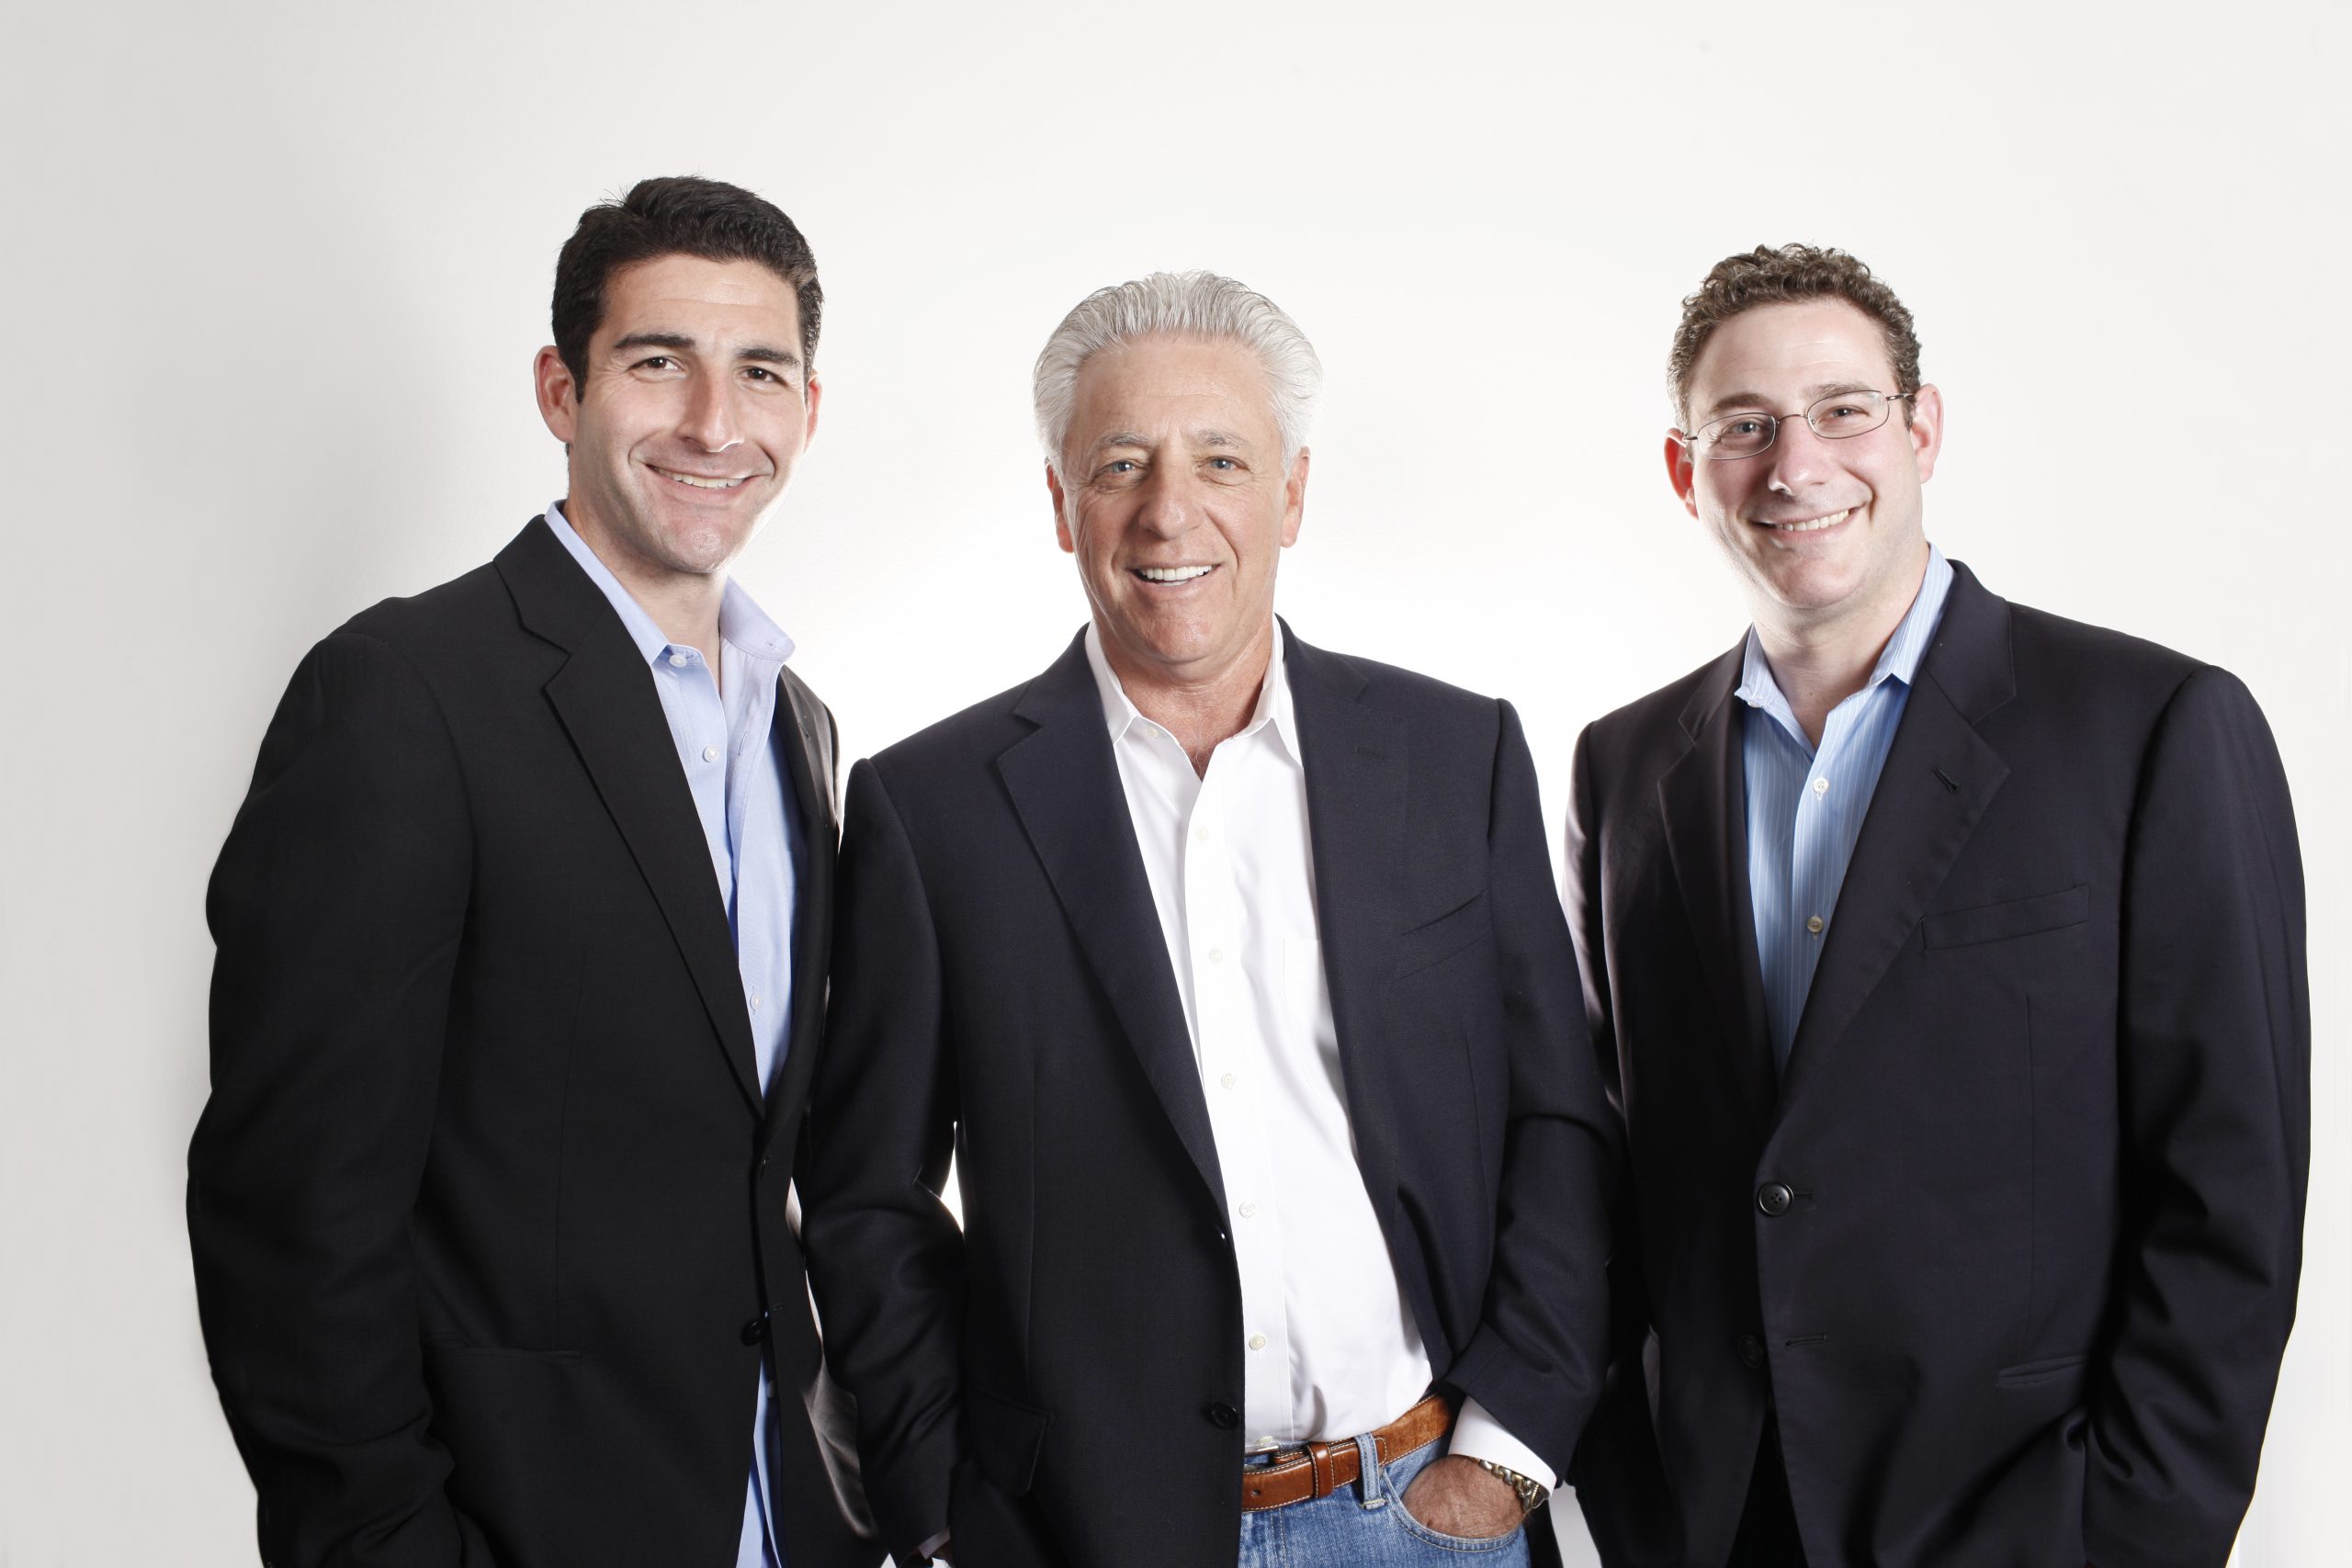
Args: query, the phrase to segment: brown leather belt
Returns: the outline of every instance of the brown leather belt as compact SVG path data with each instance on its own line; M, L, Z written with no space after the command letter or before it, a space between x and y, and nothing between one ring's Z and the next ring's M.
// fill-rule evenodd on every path
M1328 1495L1360 1480L1359 1453L1353 1438L1335 1441L1317 1441L1276 1451L1272 1462L1244 1467L1242 1478L1242 1511L1264 1511ZM1393 1422L1373 1433L1379 1462L1385 1466L1443 1436L1453 1420L1453 1407L1442 1394L1430 1393Z

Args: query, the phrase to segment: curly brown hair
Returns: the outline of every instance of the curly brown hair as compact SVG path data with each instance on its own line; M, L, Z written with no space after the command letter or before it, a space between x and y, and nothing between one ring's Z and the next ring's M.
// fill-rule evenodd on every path
M1921 384L1918 344L1911 314L1891 288L1857 258L1840 250L1790 243L1777 248L1762 246L1726 257L1713 266L1696 293L1685 298L1667 370L1677 417L1688 423L1690 385L1701 353L1718 325L1758 306L1826 298L1840 299L1871 318L1882 331L1895 377L1897 393L1916 391ZM1910 403L1902 404L1906 424L1910 417Z

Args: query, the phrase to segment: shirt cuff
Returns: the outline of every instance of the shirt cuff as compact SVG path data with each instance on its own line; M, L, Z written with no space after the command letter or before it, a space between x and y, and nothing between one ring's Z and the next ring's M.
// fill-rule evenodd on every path
M920 1544L918 1548L919 1555L925 1560L934 1560L938 1550L951 1540L951 1531L942 1530Z
M1454 1425L1449 1449L1451 1454L1487 1461L1544 1484L1547 1491L1557 1489L1558 1478L1555 1472L1533 1451L1498 1423L1475 1398L1466 1397Z

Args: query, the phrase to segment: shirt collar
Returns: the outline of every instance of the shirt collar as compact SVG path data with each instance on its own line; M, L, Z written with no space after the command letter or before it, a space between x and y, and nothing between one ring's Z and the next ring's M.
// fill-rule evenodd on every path
M1293 700L1286 678L1284 635L1279 620L1273 626L1271 659L1253 714L1239 734L1247 737L1271 725L1282 746L1294 761L1303 767L1303 754L1297 740ZM1084 635L1084 650L1097 686L1106 728L1114 744L1138 724L1158 731L1160 728L1136 708L1125 692L1103 652L1098 628L1091 621Z
M1953 569L1932 543L1925 576L1912 604L1882 651L1861 690L1868 692L1891 677L1907 687L1915 683L1917 669L1931 640L1954 577ZM1741 682L1734 695L1780 719L1793 733L1799 733L1792 712L1771 671L1756 628L1751 625L1745 642Z
M557 502L550 502L544 516L551 531L610 603L643 658L650 664L664 658L672 644L643 607L578 535ZM791 657L795 643L731 578L725 586L719 615L720 638L752 660L780 664Z

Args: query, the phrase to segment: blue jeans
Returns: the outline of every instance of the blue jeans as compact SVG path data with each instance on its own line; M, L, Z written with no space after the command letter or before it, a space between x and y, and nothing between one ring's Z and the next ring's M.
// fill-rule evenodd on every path
M1526 1568L1531 1556L1524 1527L1499 1537L1476 1540L1440 1534L1407 1515L1400 1500L1413 1478L1444 1450L1443 1441L1433 1441L1384 1468L1375 1464L1369 1437L1357 1439L1363 1479L1327 1496L1242 1517L1238 1568L1459 1568L1473 1558L1487 1568Z

